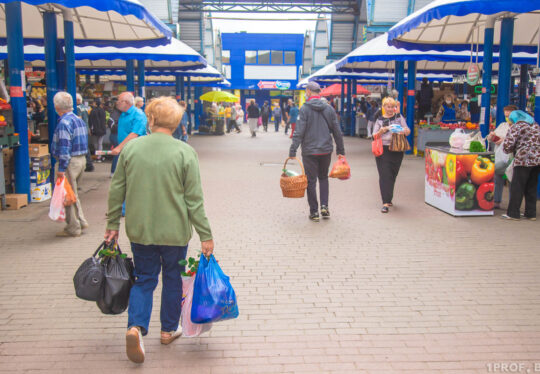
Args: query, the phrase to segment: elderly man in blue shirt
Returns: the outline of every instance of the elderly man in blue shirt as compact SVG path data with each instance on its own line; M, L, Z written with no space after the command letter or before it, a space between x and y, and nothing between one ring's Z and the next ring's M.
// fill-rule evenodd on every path
M121 94L120 93L116 106L118 110L122 112L118 121L118 143L120 144L111 151L111 155L118 155L126 144L131 140L141 136L146 135L147 131L146 124L147 126L147 119L144 113L134 105L134 96L129 92L125 92Z
M61 178L65 176L70 184L77 198L76 203L70 206L65 207L66 215L66 225L63 231L56 234L56 236L65 237L75 237L81 235L82 230L89 226L84 216L77 190L78 184L86 166L86 155L88 152L88 129L84 121L73 113L73 98L68 92L58 92L53 99L55 109L59 116L59 120L55 130L51 146L51 152L57 161L57 178Z

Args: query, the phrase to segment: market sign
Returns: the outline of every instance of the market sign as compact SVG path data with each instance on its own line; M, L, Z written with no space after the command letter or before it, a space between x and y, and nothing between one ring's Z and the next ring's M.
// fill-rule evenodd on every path
M291 83L290 82L282 81L260 81L257 85L259 89L273 89L286 90L290 89L291 85Z
M291 84L290 82L278 81L276 81L276 88L280 89L281 90L288 90L290 88Z
M485 93L486 90L485 89L482 85L478 85L474 87L474 92L477 94L481 94ZM496 89L494 84L492 84L491 87L491 94L495 94L496 93Z
M480 70L477 64L470 64L467 70L466 79L467 83L472 86L476 85L479 82L480 78Z

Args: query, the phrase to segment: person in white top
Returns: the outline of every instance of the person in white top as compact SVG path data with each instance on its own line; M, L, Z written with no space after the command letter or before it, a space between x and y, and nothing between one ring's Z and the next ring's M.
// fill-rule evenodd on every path
M515 105L509 105L504 108L504 112L506 121L498 125L496 129L488 134L487 140L495 144L495 155L497 158L497 151L504 141L510 128L510 122L507 120L511 112L518 109ZM501 204L504 186L504 170L502 174L495 172L494 179L494 209L501 209ZM494 161L497 163L497 160Z

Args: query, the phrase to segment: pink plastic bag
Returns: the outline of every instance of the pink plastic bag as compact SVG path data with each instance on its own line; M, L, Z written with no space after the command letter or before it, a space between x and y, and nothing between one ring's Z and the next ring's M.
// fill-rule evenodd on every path
M61 222L65 222L65 210L64 203L66 195L66 191L64 185L65 181L64 177L57 179L54 191L52 197L50 205L49 216L53 221Z
M197 337L201 335L201 334L210 330L212 326L212 323L200 324L196 324L191 321L191 312L192 306L195 275L189 277L182 277L182 285L183 291L181 313L181 319L182 335L185 337Z

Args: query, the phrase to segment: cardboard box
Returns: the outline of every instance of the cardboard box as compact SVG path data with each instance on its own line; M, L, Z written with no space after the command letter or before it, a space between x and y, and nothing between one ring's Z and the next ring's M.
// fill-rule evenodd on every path
M34 184L31 183L31 202L40 202L45 201L51 199L52 195L52 191L51 184L49 183L42 185L38 186Z
M51 158L50 154L48 154L43 156L37 157L30 157L30 170L35 171L42 171L49 170L51 166Z
M49 154L48 148L48 144L29 144L29 156L32 157L39 157L44 156Z
M3 156L3 160L4 166L8 166L12 164L13 162L13 149L11 148L6 148L2 149Z
M49 170L39 171L31 171L30 174L30 180L31 184L40 185L42 185L50 182L50 168Z
M7 194L5 195L6 199L6 209L9 210L17 210L28 205L28 201L27 196L26 194Z

